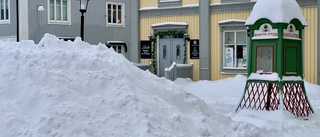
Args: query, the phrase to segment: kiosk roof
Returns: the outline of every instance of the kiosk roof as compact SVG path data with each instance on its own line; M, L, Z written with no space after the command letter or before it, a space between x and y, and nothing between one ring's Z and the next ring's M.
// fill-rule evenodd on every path
M296 1L294 0L258 0L253 9L251 13L251 14L247 20L245 25L252 25L258 20L262 18L265 18L270 20L271 22L276 23L289 23L293 19L298 19L301 23L302 25L307 26L307 22L302 14L300 7Z

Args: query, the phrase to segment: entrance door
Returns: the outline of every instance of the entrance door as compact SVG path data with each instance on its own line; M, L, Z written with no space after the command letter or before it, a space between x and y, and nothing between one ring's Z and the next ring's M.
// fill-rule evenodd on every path
M296 46L285 46L284 53L284 74L287 75L297 75L298 73L298 47Z
M162 77L163 77L165 73L164 72L165 68L169 68L172 64L174 62L178 64L183 64L184 56L185 56L184 53L184 39L176 38L178 39L160 39L159 44L160 45L159 50L159 56L158 54L159 62L159 76Z

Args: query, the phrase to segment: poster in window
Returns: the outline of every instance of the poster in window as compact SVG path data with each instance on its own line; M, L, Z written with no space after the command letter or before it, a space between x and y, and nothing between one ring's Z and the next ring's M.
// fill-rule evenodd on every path
M141 41L141 59L151 59L151 41Z
M233 64L234 64L233 57L233 48L226 48L226 49L225 53L226 52L225 56L226 54L225 59L225 63L226 67L234 67Z
M245 45L243 45L243 66L246 67L247 67L247 46Z
M195 40L190 40L190 59L199 59L199 53L200 55L199 50L199 39L193 39Z

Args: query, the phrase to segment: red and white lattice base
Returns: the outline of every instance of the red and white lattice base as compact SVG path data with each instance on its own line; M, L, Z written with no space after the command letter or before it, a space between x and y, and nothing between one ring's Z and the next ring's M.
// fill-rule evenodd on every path
M311 106L308 101L305 90L303 81L296 81L292 82L288 81L284 82L283 81L279 82L275 81L275 82L271 81L257 80L248 80L246 86L243 97L242 98L237 109L237 111L240 109L246 109L265 110L269 111L278 110L281 108L280 105L284 105L284 109L288 111L297 117L306 117L310 115L313 111Z

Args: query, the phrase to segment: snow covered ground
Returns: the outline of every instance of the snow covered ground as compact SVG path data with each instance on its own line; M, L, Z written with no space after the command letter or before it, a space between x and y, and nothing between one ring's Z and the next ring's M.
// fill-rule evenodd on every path
M83 42L78 38L73 42L65 42L50 34L46 34L38 45L31 41L14 42L0 41L0 137L16 137L20 136L35 137L115 137L153 137L157 136L190 137L207 136L220 137L263 137L276 136L283 137L302 136L315 137L320 135L320 117L316 114L320 112L320 86L306 82L307 92L311 103L316 113L310 116L308 120L295 119L291 114L281 111L268 112L264 111L242 110L238 113L233 112L239 102L245 85L246 77L240 75L230 78L214 81L203 81L193 82L188 79L178 79L174 82L158 77L147 71L143 71L139 69L121 55L108 48L103 44L93 45Z

